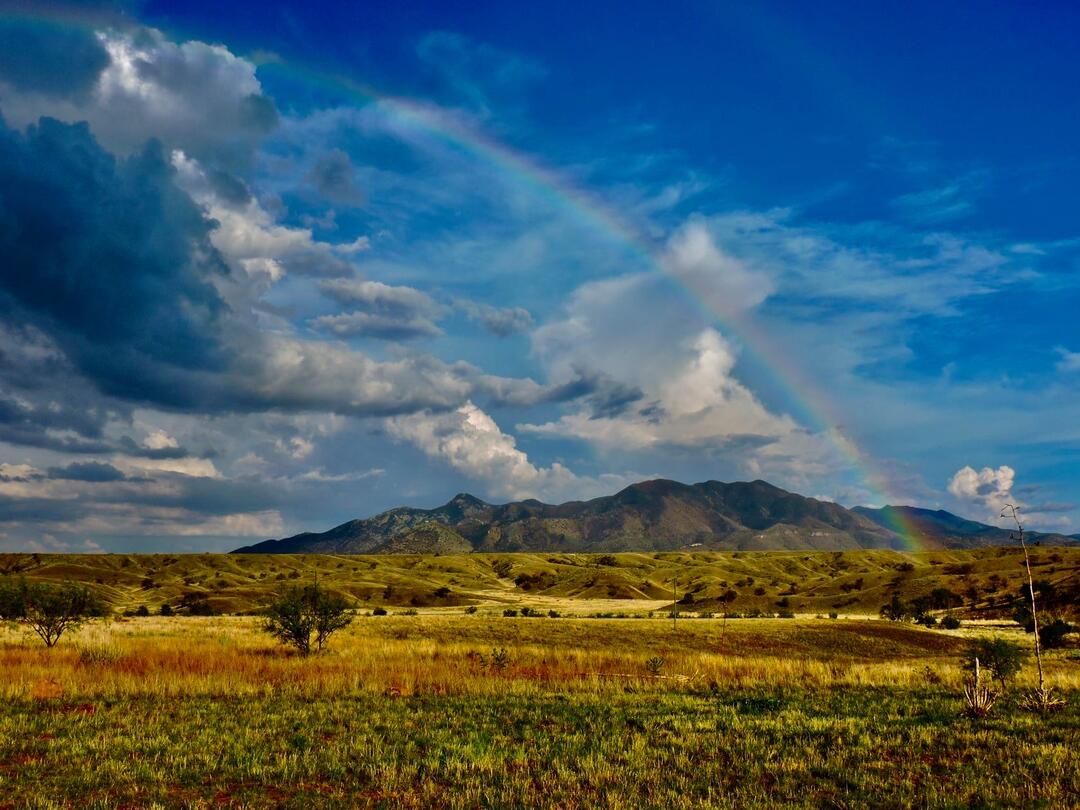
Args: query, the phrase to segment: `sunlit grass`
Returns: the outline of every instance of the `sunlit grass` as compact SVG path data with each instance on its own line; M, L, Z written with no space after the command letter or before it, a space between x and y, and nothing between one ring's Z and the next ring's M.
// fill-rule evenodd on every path
M1065 712L1043 719L1021 711L1010 696L983 722L962 718L960 636L868 620L684 620L676 628L661 619L602 620L421 615L358 618L322 655L301 659L272 642L253 617L96 620L49 651L11 626L0 631L0 805L171 806L593 807L900 806L1074 806L1079 789L1080 667L1063 652L1052 657L1049 677L1071 700ZM506 649L506 668L490 666L492 649Z

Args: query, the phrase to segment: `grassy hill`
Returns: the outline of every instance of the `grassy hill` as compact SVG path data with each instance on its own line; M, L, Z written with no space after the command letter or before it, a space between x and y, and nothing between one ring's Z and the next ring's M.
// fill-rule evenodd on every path
M222 613L247 613L266 605L281 588L314 580L353 599L361 610L378 606L460 610L465 604L494 609L518 605L576 613L600 611L641 612L669 607L674 589L683 611L790 611L802 613L876 613L895 591L908 600L945 587L962 597L966 611L984 614L1009 611L1023 581L1023 558L1019 548L998 548L907 553L882 550L831 552L697 552L592 554L300 555L50 555L0 554L0 576L22 576L30 580L84 582L118 611L200 602ZM1080 603L1080 548L1034 548L1035 579L1053 583L1063 602ZM436 540L450 548L459 543L452 532L429 526L417 530L437 533Z

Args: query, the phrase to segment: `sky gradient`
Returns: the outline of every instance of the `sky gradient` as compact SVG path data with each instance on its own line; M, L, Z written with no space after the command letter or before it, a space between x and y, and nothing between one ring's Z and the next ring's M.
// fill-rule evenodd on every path
M665 3L166 3L70 5L0 2L0 550L212 551L332 525L398 505L437 506L463 490L495 502L531 496L552 502L608 494L642 478L764 480L851 506L914 503L993 523L1004 502L1019 504L1033 529L1080 532L1080 264L1080 226L1073 197L1080 178L1080 67L1075 57L1080 15L1071 4Z

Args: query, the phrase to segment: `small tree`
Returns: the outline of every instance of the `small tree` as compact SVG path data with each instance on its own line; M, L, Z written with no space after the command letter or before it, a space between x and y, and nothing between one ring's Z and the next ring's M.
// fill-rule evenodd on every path
M1026 651L1019 645L1006 639L994 638L983 638L972 642L968 651L969 664L968 669L973 672L973 660L979 660L991 672L1004 691L1008 680L1012 678L1020 672L1027 657Z
M348 612L348 604L344 598L319 587L317 583L308 586L289 588L268 608L265 621L265 629L282 643L294 647L305 657L314 649L321 652L331 634L351 624L352 617Z
M61 584L43 583L28 584L21 580L16 583L10 582L0 585L0 618L19 621L25 624L51 649L65 632L80 625L89 616L101 615L103 611L100 604L86 587L68 583Z

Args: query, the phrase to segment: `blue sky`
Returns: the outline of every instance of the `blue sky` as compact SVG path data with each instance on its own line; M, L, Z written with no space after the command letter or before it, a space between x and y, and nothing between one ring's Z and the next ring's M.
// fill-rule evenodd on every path
M800 493L853 504L913 503L991 521L1005 501L1020 504L1033 527L1080 532L1080 329L1076 325L1080 236L1073 199L1080 173L1075 9L1066 4L542 3L143 3L139 5L0 3L0 549L212 550L331 525L400 504L435 506L462 489L494 501L530 496L555 501L607 494L641 478L766 479Z

